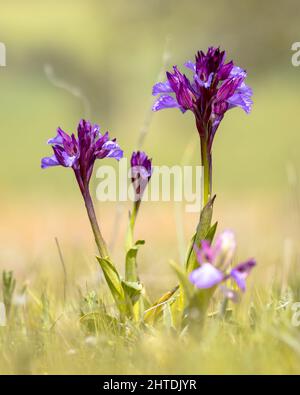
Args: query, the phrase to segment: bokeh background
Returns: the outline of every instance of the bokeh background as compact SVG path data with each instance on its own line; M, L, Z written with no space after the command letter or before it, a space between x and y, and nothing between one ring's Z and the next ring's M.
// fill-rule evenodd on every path
M173 64L181 65L199 49L220 45L236 63L248 71L248 83L254 90L254 104L252 113L247 115L237 108L229 112L222 123L214 143L214 190L217 195L214 217L219 220L219 230L227 228L235 229L239 243L238 257L256 256L260 264L252 281L265 281L277 277L284 278L293 260L297 260L300 229L298 182L300 138L299 128L300 88L300 68L293 67L291 45L300 39L300 4L297 0L257 1L241 2L236 0L224 1L131 0L33 1L1 0L0 41L5 43L7 51L7 67L0 67L0 109L1 113L0 176L1 199L0 210L0 269L13 269L21 281L34 282L38 278L46 285L60 290L62 273L54 238L58 238L64 256L70 282L80 285L93 282L99 272L94 259L95 247L80 195L72 173L66 169L54 168L43 172L40 168L40 159L51 152L45 141L54 135L57 125L68 131L74 130L80 118L87 117L110 131L124 149L127 156L136 148L142 132L146 132L143 147L158 165L199 164L199 144L192 114L182 115L179 111L171 110L151 114L151 87ZM155 294L175 283L168 265L168 259L181 260L187 243L197 223L198 215L185 213L183 205L170 203L146 203L142 208L136 230L137 237L147 239L140 256L142 281L152 285ZM129 204L96 203L103 232L118 266L122 266L124 249L123 244ZM91 189L95 193L96 179Z

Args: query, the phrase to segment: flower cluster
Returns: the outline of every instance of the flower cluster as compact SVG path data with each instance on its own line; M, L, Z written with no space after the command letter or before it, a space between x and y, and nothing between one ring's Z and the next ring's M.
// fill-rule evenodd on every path
M230 279L234 280L240 289L240 290L244 292L246 288L246 279L256 263L254 259L250 259L244 262L239 264L230 270L227 269L230 265L235 251L236 245L234 234L230 231L224 231L217 239L213 247L208 241L204 240L201 243L201 249L195 248L198 262L200 267L190 273L190 280L197 288L204 289L210 288L215 286ZM231 289L224 288L226 295L234 299L236 295Z
M46 168L54 166L71 167L74 172L81 191L99 254L97 258L113 297L119 310L121 323L125 323L127 318L140 322L156 321L160 314L160 303L156 303L147 310L144 310L144 302L139 300L143 293L143 286L139 281L136 258L139 246L145 243L143 239L135 242L134 233L135 223L146 187L153 173L152 161L143 150L132 153L130 170L135 199L129 218L129 223L126 241L125 280L123 280L111 258L97 220L89 185L96 159L113 158L119 160L123 157L123 153L115 139L110 139L108 132L101 134L99 126L81 119L77 128L78 134L68 134L58 127L56 136L48 141L53 150L53 156L42 158L41 167ZM215 235L216 224L211 226L212 211L214 200L212 193L212 144L217 129L226 112L233 107L239 107L249 114L252 104L252 90L245 84L246 72L231 61L225 62L225 52L211 46L206 53L199 51L196 55L195 63L188 62L184 65L194 73L191 80L174 65L173 72L167 72L167 81L155 84L152 93L158 97L153 106L154 111L177 106L182 112L192 111L195 117L201 145L201 160L203 167L203 199L200 219L194 239L198 241L205 235ZM213 292L219 284L228 299L236 300L239 293L224 284L231 279L243 293L246 288L246 280L256 262L252 258L233 267L231 265L236 247L235 237L231 231L225 231L219 236L214 244L206 240L201 240L200 247L194 246L199 267L195 269L195 256L189 248L184 272L182 267L174 265L180 282L185 284L187 277L196 288L209 291L196 292L201 298L194 298L195 292L186 292L185 287L176 287L158 300L167 302L172 296L177 297L182 292L184 302L180 315L185 319L186 313L197 304L200 314L199 324L203 322ZM202 299L202 294L208 296Z
M206 54L202 51L198 51L195 58L195 63L189 61L184 65L193 72L193 78L192 80L178 70L177 66L173 66L173 72L167 72L167 81L155 84L152 92L154 96L160 95L153 105L153 110L156 111L167 108L178 108L183 112L190 110L194 113L196 119L196 123L200 136L206 136L208 140L208 145L210 149L216 131L226 111L234 107L240 107L248 114L251 110L252 102L251 98L252 94L252 90L244 82L247 75L246 71L235 65L232 61L225 63L226 53L218 48L210 47Z
M134 188L136 200L140 200L149 181L152 175L152 159L149 159L145 152L142 151L132 152L131 161L131 177Z
M115 139L110 140L108 132L102 135L100 132L100 126L91 124L89 121L81 120L78 126L78 137L76 138L74 134L69 135L60 128L58 128L56 137L48 140L48 144L51 144L54 152L53 156L49 157L43 158L41 164L41 168L46 168L60 165L64 167L71 167L74 171L82 193L88 186L92 173L94 164L96 159L102 159L106 157L114 158L118 160L122 158L123 152L117 144Z

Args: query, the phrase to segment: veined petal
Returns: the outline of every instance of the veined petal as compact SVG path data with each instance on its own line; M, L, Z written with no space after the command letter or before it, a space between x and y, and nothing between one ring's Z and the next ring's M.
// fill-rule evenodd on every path
M156 83L153 87L152 91L152 95L155 96L161 93L172 93L173 91L169 83L169 81L165 81L167 82L162 82Z
M167 77L171 87L175 93L177 102L182 109L187 110L189 109L192 110L194 102L196 99L193 89L192 85L188 78L178 70L177 66L173 66L173 73L167 72Z
M104 135L101 135L101 133L99 133L99 137L97 141L95 143L94 147L96 151L101 149L104 144L108 141L109 141L109 133L107 132L106 131Z
M237 66L233 66L233 68L232 68L230 73L230 77L233 77L238 75L239 76L244 76L242 77L246 78L247 74L245 70Z
M102 146L100 150L95 153L97 159L102 159L106 157L114 158L118 160L120 160L123 156L123 152L120 148L118 144L115 141L111 140L107 140Z
M190 280L197 288L204 289L210 288L218 284L223 281L224 277L224 274L219 270L215 268L212 264L208 263L203 263L201 267L191 272L189 278Z
M196 67L195 63L191 61L188 61L183 65L194 72L196 72Z
M42 169L46 168L60 165L60 164L57 160L55 155L52 155L54 156L42 158L41 163L41 167Z
M57 135L61 136L62 140L62 144L64 142L69 142L71 141L71 137L59 127L58 127L57 131Z
M178 108L180 107L177 101L174 97L167 95L162 95L157 99L153 105L152 110L154 111L158 111L162 109L171 108Z
M241 85L236 91L227 101L229 105L229 109L231 108L238 107L242 108L248 115L251 111L253 102L251 98L251 97L253 93L252 89L248 86L246 84L242 83Z
M248 276L253 268L254 267L256 266L256 261L253 259L249 259L248 261L239 264L231 270L230 276L235 280L240 289L244 292L246 289L246 281L245 281Z
M229 99L235 92L242 83L244 79L244 77L240 76L236 76L232 78L227 80L223 83L218 91L216 96L217 102L221 102Z
M233 68L234 68L234 65L232 61L229 61L231 62L225 64L221 66L217 74L218 74L218 78L220 82L221 81L227 79L231 73Z
M118 147L113 149L108 153L107 157L114 158L117 160L120 160L123 156L123 150L122 150Z
M114 149L119 147L118 146L116 142L111 140L106 141L103 145L102 148L102 149L109 150L107 151L112 150Z
M59 164L65 167L72 167L75 163L78 158L78 156L76 155L69 156L63 148L57 145L53 147L53 150L56 158Z
M58 128L57 135L53 138L50 139L46 142L49 144L63 144L63 140L62 136L59 131L59 130Z

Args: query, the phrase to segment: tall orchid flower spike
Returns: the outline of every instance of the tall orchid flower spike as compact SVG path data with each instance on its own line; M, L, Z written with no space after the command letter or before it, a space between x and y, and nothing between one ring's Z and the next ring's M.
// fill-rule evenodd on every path
M82 119L79 123L77 130L78 134L77 138L74 134L69 135L60 128L57 129L57 136L47 141L52 147L54 154L50 157L43 158L41 162L41 168L46 168L56 166L68 167L73 169L78 184L83 197L96 242L101 257L108 256L106 244L102 236L97 220L92 200L89 189L89 184L93 170L94 164L97 159L110 158L114 158L119 160L123 157L123 152L120 148L115 139L110 139L108 132L101 134L99 126L91 124L90 122Z
M199 133L201 145L201 158L204 169L204 205L208 202L212 195L212 146L215 134L226 112L230 109L236 107L242 108L246 113L250 113L252 105L252 90L244 82L247 75L246 71L235 65L232 61L225 63L226 53L218 48L210 47L206 54L202 51L198 51L195 57L195 62L188 61L185 65L192 73L192 78L189 78L184 74L174 65L173 72L166 72L167 80L164 82L159 82L153 86L152 94L158 97L153 106L153 111L157 111L168 108L179 108L183 113L189 110L194 113L197 128Z
M234 235L231 231L224 231L217 239L214 246L210 245L206 240L202 241L200 249L196 248L196 254L200 267L191 272L189 277L191 282L199 289L208 289L216 286L230 279L234 280L241 291L245 293L246 287L246 280L251 271L256 264L255 260L251 259L239 264L230 270L228 270L229 266L231 263L236 246ZM226 295L232 295L232 299L235 300L235 291L231 290Z

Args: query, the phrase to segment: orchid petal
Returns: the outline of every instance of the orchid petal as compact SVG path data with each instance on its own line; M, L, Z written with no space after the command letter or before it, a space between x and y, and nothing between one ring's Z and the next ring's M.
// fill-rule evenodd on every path
M180 107L176 99L168 95L163 95L158 98L153 105L152 109L154 110L152 111L158 111L162 109L171 108L178 108Z
M208 263L203 263L200 268L196 269L190 273L189 279L197 288L204 289L210 288L218 284L223 281L224 277L224 274L219 270L215 268L212 264Z

